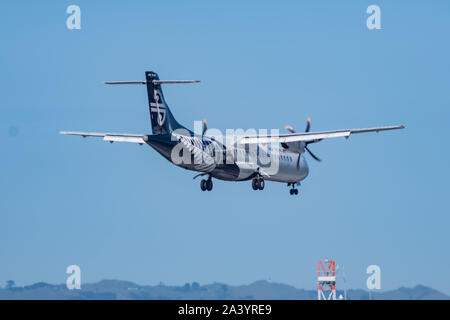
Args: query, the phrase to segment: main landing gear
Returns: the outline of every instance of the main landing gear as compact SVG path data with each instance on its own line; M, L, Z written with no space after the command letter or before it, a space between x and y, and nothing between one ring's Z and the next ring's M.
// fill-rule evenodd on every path
M211 191L213 187L213 183L210 175L208 178L209 179L202 179L200 183L200 186L202 191Z
M257 177L252 180L252 186L253 190L263 190L265 185L265 181L261 177Z
M297 183L288 183L288 187L291 186L293 187L290 190L290 195L298 195L298 189L294 187L299 183L295 184Z

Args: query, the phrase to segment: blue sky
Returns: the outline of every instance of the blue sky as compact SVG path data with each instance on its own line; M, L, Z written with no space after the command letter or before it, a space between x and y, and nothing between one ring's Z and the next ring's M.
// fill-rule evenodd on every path
M0 162L0 283L13 278L20 285L41 281L65 283L67 265L74 264L81 266L83 283L109 278L122 279L144 284L183 284L187 282L243 284L262 279L286 283L305 289L315 288L317 261L330 257L345 268L348 288L365 288L367 265L376 264L382 268L382 289L425 284L450 294L450 282L441 280L450 267L449 203L448 120L450 115L449 74L450 3L445 1L340 1L288 1L281 4L259 1L188 1L136 1L130 3L103 1L19 1L6 3L1 10L0 139L2 154ZM202 79L201 84L165 87L164 94L177 120L191 128L194 120L207 119L210 128L283 128L287 123L302 131L308 116L312 118L312 130L322 130L404 124L407 130L324 141L311 147L324 160L321 164L309 159L310 175L302 184L299 197L291 197L285 184L267 183L264 192L253 192L250 182L235 183L216 181L212 193L201 192L194 173L173 166L148 147L61 136L59 130L143 133L150 132L146 93L142 87L107 87L101 83L106 80L141 80L148 69L167 79ZM371 4L380 5L382 30L369 31L366 27L366 8ZM81 30L66 29L66 7L71 4L80 5L82 14Z

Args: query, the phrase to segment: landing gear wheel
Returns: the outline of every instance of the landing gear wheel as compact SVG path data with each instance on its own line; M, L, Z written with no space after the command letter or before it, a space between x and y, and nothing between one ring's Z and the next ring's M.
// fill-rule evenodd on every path
M258 180L254 179L252 181L252 189L254 190L258 190L258 186L257 181Z
M211 179L209 179L205 181L206 190L209 191L211 191L213 187L213 183Z
M298 184L294 183L288 183L288 187L292 186L292 187L289 192L290 192L290 195L298 195L298 189L294 187L297 185L300 185L297 183Z
M253 190L263 190L265 185L265 181L261 178L254 178L252 181L252 186Z
M202 179L200 183L200 186L202 191L206 191L207 190L206 183L207 181L203 179Z
M258 185L258 189L261 190L263 190L265 186L265 181L263 179L259 179Z

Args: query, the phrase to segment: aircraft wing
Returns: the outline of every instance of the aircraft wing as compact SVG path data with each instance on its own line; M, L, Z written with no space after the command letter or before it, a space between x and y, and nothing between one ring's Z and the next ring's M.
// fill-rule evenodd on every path
M323 139L331 138L344 137L348 138L352 134L364 133L369 132L375 132L391 130L402 129L405 127L401 125L399 126L391 126L370 128L356 129L348 129L331 131L315 132L296 133L276 135L254 136L245 136L240 139L239 143L242 144L285 143L291 142L304 141L319 141Z
M106 133L84 132L61 131L60 134L67 135L73 135L82 136L83 138L90 137L102 137L104 141L108 141L112 143L115 142L128 142L132 143L145 144L148 139L148 135L138 134L128 134Z

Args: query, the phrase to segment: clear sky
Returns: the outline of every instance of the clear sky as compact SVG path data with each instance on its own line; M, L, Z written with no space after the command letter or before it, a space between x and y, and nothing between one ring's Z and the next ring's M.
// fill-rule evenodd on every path
M328 256L344 266L348 288L365 288L367 266L374 264L381 266L383 290L423 284L450 294L450 282L442 277L450 268L449 152L448 148L450 108L450 1L287 1L283 4L272 1L73 1L8 1L0 10L0 147L0 283L12 279L21 285L37 282L65 283L67 265L74 264L81 266L83 283L109 278L128 280L143 284L183 284L187 282L244 284L263 279L285 283L307 289L315 288L317 261ZM250 182L215 182L213 192L201 192L195 173L175 167L149 147L58 135L59 130L142 133L151 132L145 88L139 86L107 87L101 83L106 80L142 80L146 70L156 71L164 79L201 79L201 84L164 87L165 98L178 121L192 128L194 120L207 119L209 126L223 130L227 128L282 128L287 124L303 131L307 117L312 117L312 131L403 124L406 130L333 139L310 146L324 161L319 164L308 156L310 175L302 184L299 197L290 196L285 184L267 182L265 191L253 192ZM66 29L66 9L71 3L81 6L81 30ZM366 29L366 8L373 3L381 7L381 30Z

